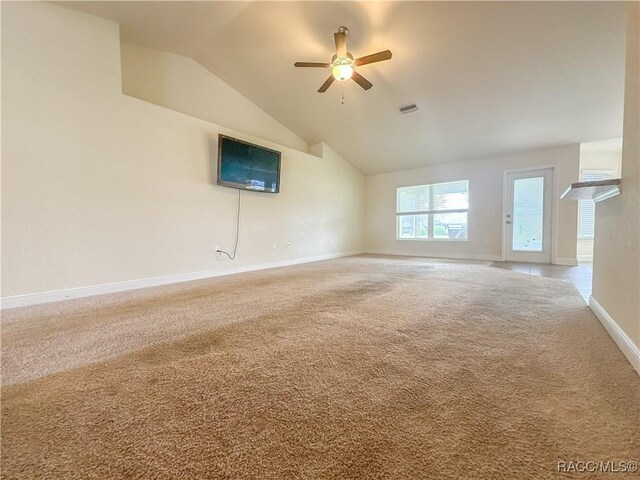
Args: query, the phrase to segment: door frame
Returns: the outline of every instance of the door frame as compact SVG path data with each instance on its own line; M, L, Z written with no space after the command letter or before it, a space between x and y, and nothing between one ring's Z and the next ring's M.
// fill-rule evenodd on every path
M557 183L557 169L555 165L542 165L538 166L533 166L524 168L510 169L503 170L503 194L501 220L502 244L502 250L501 257L502 261L506 261L507 247L507 241L506 217L508 210L508 175L511 173L520 173L539 170L551 169L553 178L551 206L551 233L550 238L551 260L551 264L556 264L557 256L556 258L557 226L557 213L558 209L557 204L557 197L556 193L558 188Z

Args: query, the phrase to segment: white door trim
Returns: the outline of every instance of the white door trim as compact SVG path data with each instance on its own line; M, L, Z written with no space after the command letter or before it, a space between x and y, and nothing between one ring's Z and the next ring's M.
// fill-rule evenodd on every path
M501 222L502 240L502 250L501 257L502 261L506 261L507 247L507 230L505 226L506 217L508 209L508 174L548 169L552 169L553 181L552 191L551 222L551 264L557 264L557 259L556 254L558 223L557 213L558 209L557 205L558 195L557 169L555 165L542 165L516 169L508 169L503 171L503 196Z

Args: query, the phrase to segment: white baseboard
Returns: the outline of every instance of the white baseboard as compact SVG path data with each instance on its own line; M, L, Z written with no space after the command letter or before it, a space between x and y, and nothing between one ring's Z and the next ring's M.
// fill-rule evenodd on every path
M458 253L444 254L431 253L423 254L408 253L404 251L384 250L375 250L369 249L365 252L370 254L403 256L414 257L435 258L465 260L488 261L501 261L501 255L470 254L462 254Z
M183 282L240 273L314 262L365 253L363 251L346 252L294 259L222 270L213 270L176 274L88 286L11 296L0 299L0 308L5 309L39 304L125 291Z
M589 262L593 261L593 255L578 255L577 258L578 262L584 261L585 262Z
M592 295L589 300L589 306L595 315L599 320L632 365L636 371L640 376L640 349L620 327L596 299Z
M556 265L569 266L574 266L578 265L578 260L575 258L556 258L554 262L552 262Z

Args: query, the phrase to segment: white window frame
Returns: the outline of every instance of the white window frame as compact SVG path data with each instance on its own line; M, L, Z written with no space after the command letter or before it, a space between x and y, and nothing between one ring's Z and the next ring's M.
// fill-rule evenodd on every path
M429 184L409 185L400 186L396 188L396 219L395 224L396 240L405 241L417 241L438 242L442 241L447 242L469 242L469 208L463 209L431 210L426 210L403 212L398 212L398 190L405 188L417 187L432 187L438 185L463 182L467 182L467 192L470 198L470 191L469 189L470 183L468 179L463 179ZM433 238L434 226L434 215L439 214L445 214L448 213L467 213L467 231L466 238L456 239L458 238ZM428 229L427 227L428 238L403 238L399 236L398 219L403 216L414 216L416 215L427 215ZM429 188L429 205L434 205L434 188Z
M585 181L583 177L586 174L594 174L603 175L607 178L604 179L610 179L614 178L614 171L610 169L581 169L580 172L580 181ZM591 201L589 200L578 200L578 223L577 234L578 232L577 240L593 240L595 235L582 235L581 232L581 217L582 219L581 210L584 201ZM594 211L594 225L595 223L595 209ZM593 229L595 233L595 224Z

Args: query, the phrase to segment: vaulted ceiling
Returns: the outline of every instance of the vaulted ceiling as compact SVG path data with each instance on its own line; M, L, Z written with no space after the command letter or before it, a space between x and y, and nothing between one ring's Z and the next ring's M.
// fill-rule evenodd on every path
M192 57L310 144L324 141L367 174L484 157L537 148L620 137L622 130L625 32L625 4L619 2L296 2L66 2L62 5L119 21L123 41ZM357 56L388 49L394 53L391 61L361 67L358 71L375 85L366 92L353 82L335 83L326 94L315 93L330 73L323 69L294 69L294 61L329 61L335 50L332 34L342 25L349 27L348 50ZM397 109L412 102L421 110L403 117Z

